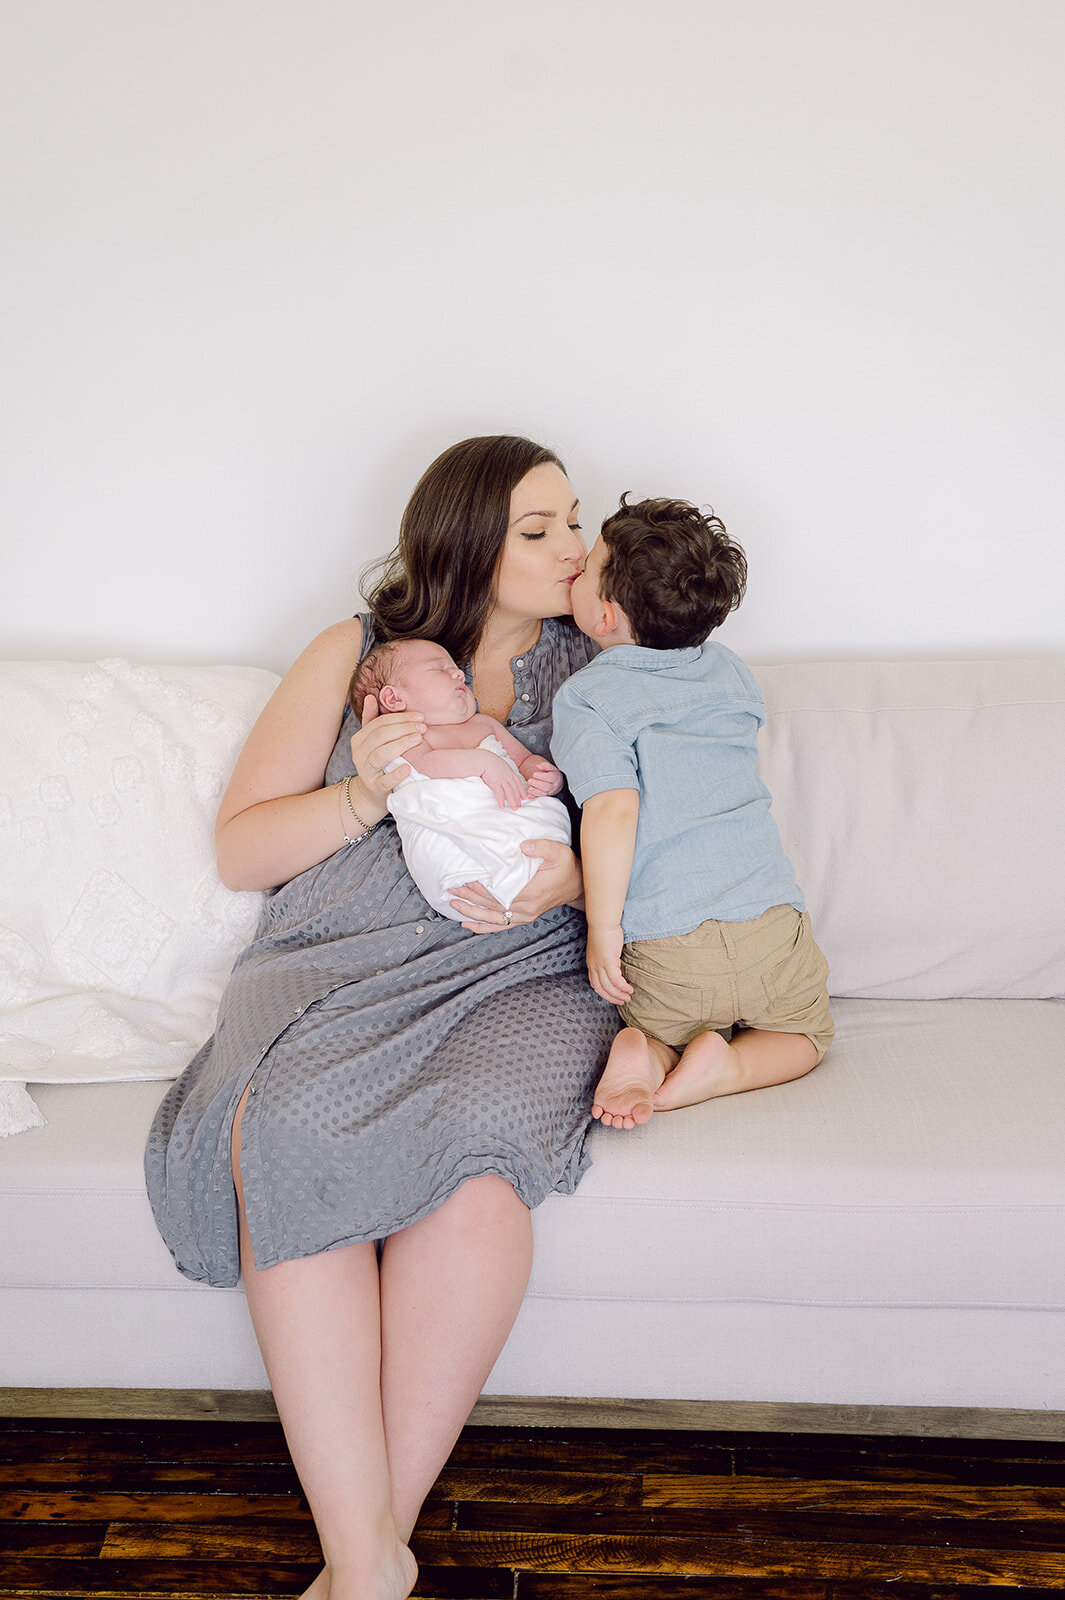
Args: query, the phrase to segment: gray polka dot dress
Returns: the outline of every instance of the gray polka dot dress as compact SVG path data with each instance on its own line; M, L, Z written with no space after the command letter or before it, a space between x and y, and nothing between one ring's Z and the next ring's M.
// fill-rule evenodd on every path
M145 1182L158 1226L183 1276L227 1288L239 1280L237 1213L229 1150L234 1109L252 1083L242 1123L241 1171L256 1266L263 1267L359 1241L379 1240L429 1214L470 1177L500 1174L532 1208L551 1192L572 1193L586 1168L591 1095L617 1027L616 1012L591 991L584 971L584 918L568 907L556 908L527 925L479 936L431 910L406 872L394 823L388 817L368 837L294 878L266 900L255 940L237 960L219 1008L216 1031L169 1090L154 1119L145 1154ZM549 755L551 702L558 685L596 651L574 628L547 618L535 648L512 662L517 698L507 726L534 752ZM358 725L349 708L325 774L329 784L351 772L350 737ZM363 616L363 653L373 644L372 618Z

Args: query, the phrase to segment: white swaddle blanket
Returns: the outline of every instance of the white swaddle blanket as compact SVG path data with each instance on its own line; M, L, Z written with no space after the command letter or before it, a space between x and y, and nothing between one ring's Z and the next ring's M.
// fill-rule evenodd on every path
M519 810L501 806L481 777L431 778L413 768L388 797L388 808L395 817L408 870L428 903L441 914L460 921L464 914L456 911L447 897L449 888L479 880L507 909L538 869L539 858L525 855L520 848L524 840L548 838L570 845L571 835L568 811L560 800L552 796L524 800ZM489 734L478 746L502 757L515 771L519 770L495 737Z

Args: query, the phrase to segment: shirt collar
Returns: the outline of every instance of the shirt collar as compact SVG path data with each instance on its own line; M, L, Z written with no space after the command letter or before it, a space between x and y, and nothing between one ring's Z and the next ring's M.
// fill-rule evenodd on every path
M613 665L646 671L666 670L698 660L702 652L702 645L672 649L657 649L632 645L617 645L604 650L597 659Z

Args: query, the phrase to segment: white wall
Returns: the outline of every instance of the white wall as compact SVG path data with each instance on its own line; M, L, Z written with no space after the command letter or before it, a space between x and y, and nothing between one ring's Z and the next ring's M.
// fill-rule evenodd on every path
M562 452L593 527L624 488L711 502L750 554L750 595L724 636L757 661L831 655L1013 655L1065 648L1063 561L1065 6L1054 0L378 0L3 0L0 150L5 167L0 293L11 320L0 377L5 405L0 654L287 663L317 629L358 608L354 575L391 542L416 476L441 447L472 432L526 431Z

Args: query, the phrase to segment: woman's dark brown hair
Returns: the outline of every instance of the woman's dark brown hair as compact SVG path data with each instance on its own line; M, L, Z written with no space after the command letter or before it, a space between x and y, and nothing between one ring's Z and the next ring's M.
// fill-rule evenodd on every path
M430 465L413 491L401 521L399 544L390 555L372 565L363 576L379 573L373 588L363 590L375 619L377 639L425 638L441 645L459 665L471 661L492 606L493 580L508 532L511 491L531 469L550 462L565 470L555 453L525 438L505 435L473 437L451 446Z
M601 535L608 552L599 577L600 598L616 602L628 619L636 644L655 649L685 648L700 644L742 602L748 570L743 549L729 537L723 523L711 512L704 516L694 505L681 500L649 499L630 505L623 494L619 509L602 524Z

